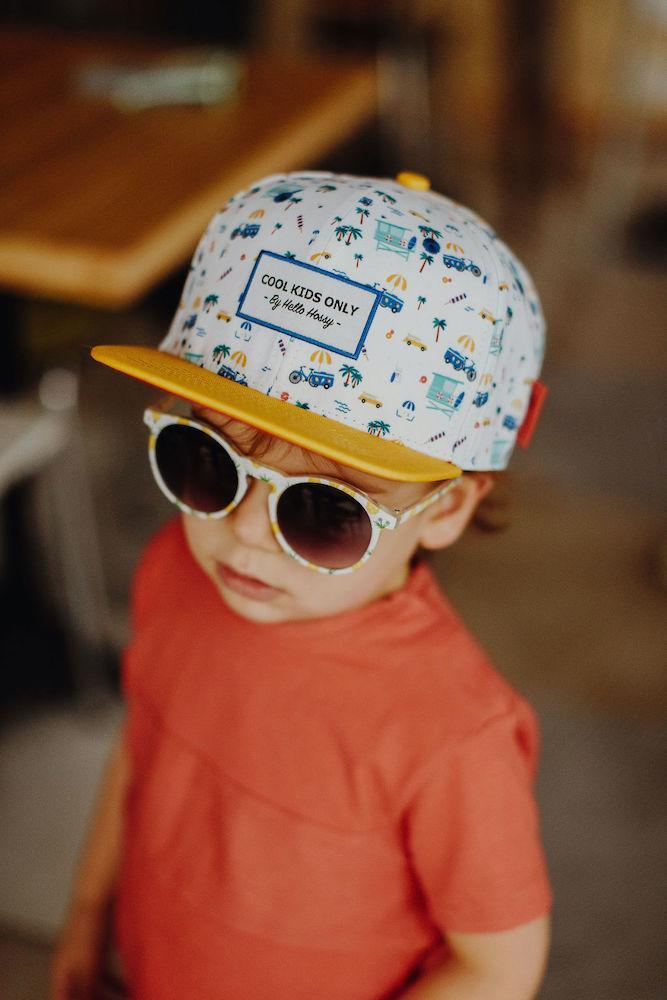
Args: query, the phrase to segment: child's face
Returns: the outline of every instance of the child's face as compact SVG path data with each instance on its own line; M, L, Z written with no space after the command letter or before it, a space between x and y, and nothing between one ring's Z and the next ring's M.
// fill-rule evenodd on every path
M301 565L281 549L271 529L267 504L268 484L253 479L248 492L238 507L223 519L204 519L182 514L186 537L193 557L209 577L228 606L242 616L256 622L273 623L331 616L354 608L389 593L401 586L407 575L409 562L422 537L424 518L429 515L429 508L393 530L383 532L372 557L350 574L334 575L319 573ZM389 507L404 508L418 501L432 489L431 484L393 482L351 469L343 469L326 459L272 437L260 461L289 475L318 474L344 480ZM220 429L239 452L247 453L256 432L244 424L209 410L198 410L197 417Z

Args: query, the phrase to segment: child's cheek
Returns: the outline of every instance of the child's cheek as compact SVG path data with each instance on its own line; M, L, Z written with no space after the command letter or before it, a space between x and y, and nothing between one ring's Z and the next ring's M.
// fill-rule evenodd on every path
M212 558L213 544L217 534L214 528L215 521L195 517L182 512L181 519L187 544L192 556L202 569L207 570Z

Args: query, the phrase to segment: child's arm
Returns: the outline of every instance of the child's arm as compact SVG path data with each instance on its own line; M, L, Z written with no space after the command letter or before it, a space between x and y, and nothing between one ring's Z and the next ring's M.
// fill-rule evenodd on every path
M536 995L544 974L548 952L550 923L548 916L544 916L508 931L493 933L448 934L446 939L452 955L444 964L428 972L399 996L401 1000L532 1000Z
M85 840L72 892L68 913L54 955L51 976L51 1000L68 1000L88 997L96 975L110 902L115 889L121 845L123 804L129 772L124 735L122 731L111 751L100 787L88 834Z

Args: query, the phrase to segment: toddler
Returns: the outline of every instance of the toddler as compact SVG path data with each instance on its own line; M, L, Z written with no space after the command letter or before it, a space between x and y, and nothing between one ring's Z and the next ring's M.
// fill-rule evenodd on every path
M102 995L100 964L118 955L118 994L145 1000L526 1000L536 995L547 958L550 897L532 791L538 735L532 709L496 672L438 588L420 552L451 546L462 533L518 440L527 443L545 391L537 380L543 354L543 317L530 278L505 244L472 212L430 191L426 178L406 172L393 181L309 172L268 177L233 197L213 219L198 246L171 329L159 349L115 346L94 348L95 359L169 393L146 412L151 466L158 486L181 513L150 542L135 573L132 638L123 667L128 716L109 764L53 966L52 995L58 1000ZM102 945L108 911L113 911L113 949Z

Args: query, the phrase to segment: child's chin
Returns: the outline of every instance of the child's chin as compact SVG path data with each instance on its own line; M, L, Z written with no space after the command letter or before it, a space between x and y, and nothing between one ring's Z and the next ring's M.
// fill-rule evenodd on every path
M259 623L278 623L292 620L298 616L292 614L284 607L278 606L276 602L264 602L253 600L230 591L218 584L218 592L229 608L241 617L247 620Z

